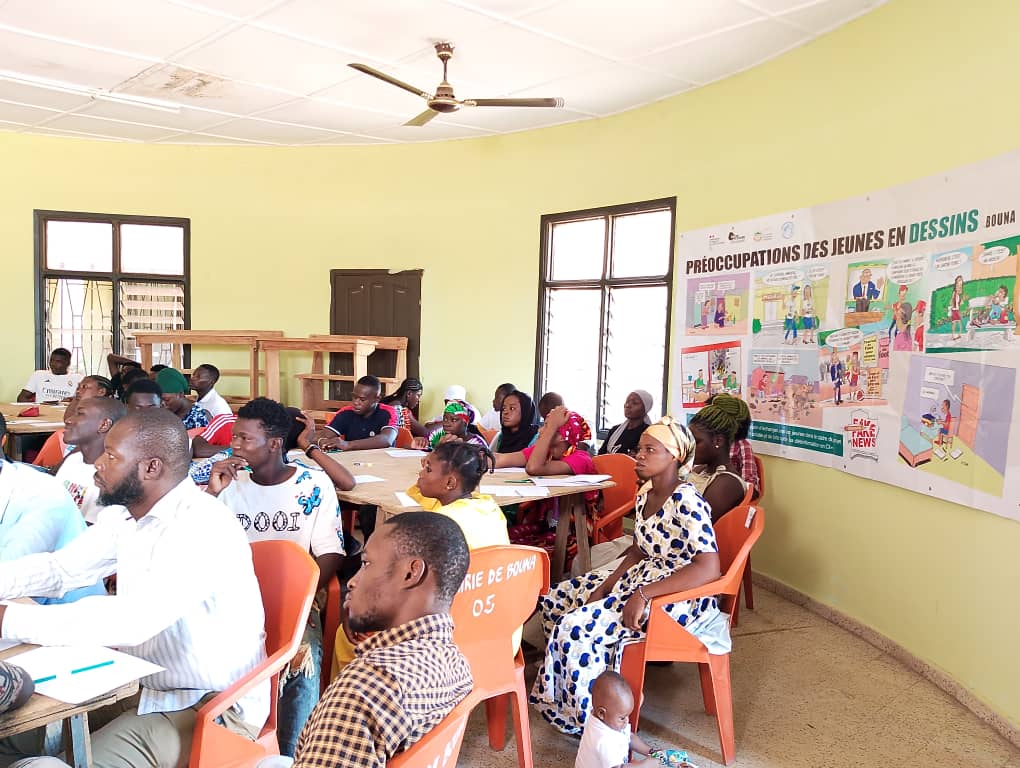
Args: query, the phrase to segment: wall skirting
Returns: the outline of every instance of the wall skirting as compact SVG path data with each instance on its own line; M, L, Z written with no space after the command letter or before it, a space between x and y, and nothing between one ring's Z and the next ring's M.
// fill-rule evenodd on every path
M824 604L786 584L761 573L753 572L754 584L774 593L794 604L803 607L864 640L899 661L912 671L923 677L954 698L962 705L1016 746L1020 748L1020 728L992 709L957 681L938 668L920 659L892 640L868 626L830 606Z

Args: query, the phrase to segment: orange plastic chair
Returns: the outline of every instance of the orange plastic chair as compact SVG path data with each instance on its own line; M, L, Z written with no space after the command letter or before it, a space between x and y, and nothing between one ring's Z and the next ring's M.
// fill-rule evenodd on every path
M745 607L750 610L754 610L753 579L751 561L749 555L743 578L743 587ZM754 458L758 473L759 478L758 495L757 499L762 499L765 494L765 473L763 463L759 457L755 454Z
M322 612L322 660L320 674L320 695L324 693L330 682L332 663L334 654L336 635L341 623L341 585L338 577L334 576L328 583L326 603Z
M397 435L394 448L408 449L412 447L413 436L410 430L404 427L397 428Z
M195 427L187 430L188 435L190 439L194 439L196 437L200 435L205 431L205 427Z
M482 436L487 444L491 444L496 435L501 430L491 429L487 429L479 426L477 428L479 432Z
M741 574L741 585L744 590L745 600L747 600L747 585L750 581L750 553L744 568ZM754 493L754 488L749 483L740 505L736 508L747 508L751 503ZM739 621L739 612L740 604L738 595L734 601L731 616L731 626L736 627ZM747 606L748 609L753 609L753 597Z
M259 582L265 612L266 650L267 658L253 670L204 705L197 715L189 764L189 768L220 768L227 765L256 764L260 758L279 754L277 735L277 706L279 698L279 673L298 652L319 577L318 567L307 551L292 541L266 541L251 544L254 569ZM270 679L270 714L257 739L253 742L218 725L214 720L250 691Z
M35 466L52 467L60 463L64 455L66 448L63 438L64 429L62 428L53 433L48 437L32 462Z
M457 762L469 716L479 700L473 692L461 702L434 728L421 739L406 750L392 757L386 764L388 768L454 768Z
M596 455L593 460L597 474L610 474L615 485L602 491L603 497L604 513L595 519L592 529L592 543L596 544L611 541L623 535L623 518L634 511L637 492L637 479L634 468L635 460L627 454L617 454Z
M764 527L764 509L757 505L737 506L717 521L715 527L723 575L717 580L696 588L652 599L646 637L643 641L626 645L622 658L621 673L631 686L635 701L641 703L646 661L677 661L698 663L705 709L708 714L716 715L723 763L729 765L735 760L735 746L729 654L720 655L710 654L704 645L661 609L667 604L719 595L721 610L729 612L739 593L741 573L753 545L761 535ZM640 710L638 703L631 714L632 731L637 732Z
M455 596L451 610L455 625L454 640L469 661L474 681L473 695L485 703L490 747L498 751L505 747L507 698L512 702L514 730L520 768L534 768L524 671L525 667L523 653L512 649L512 636L534 611L538 598L549 590L549 558L544 549L517 545L501 545L472 550L469 572L461 591Z

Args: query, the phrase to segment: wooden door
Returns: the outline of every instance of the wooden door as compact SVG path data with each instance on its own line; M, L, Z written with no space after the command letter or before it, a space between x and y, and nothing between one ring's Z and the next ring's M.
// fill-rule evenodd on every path
M408 338L407 361L407 376L419 377L421 284L422 270L410 270L393 273L386 270L331 270L331 291L330 332L334 334L388 336L404 336ZM376 375L392 375L396 352L379 350L369 358L368 371ZM352 386L344 382L333 382L330 394L331 399L350 400ZM351 375L353 370L340 370L350 364L342 359L346 356L334 355L330 363L330 373Z
M972 448L974 447L980 414L981 402L981 389L965 383L961 390L961 407L957 434L960 440Z

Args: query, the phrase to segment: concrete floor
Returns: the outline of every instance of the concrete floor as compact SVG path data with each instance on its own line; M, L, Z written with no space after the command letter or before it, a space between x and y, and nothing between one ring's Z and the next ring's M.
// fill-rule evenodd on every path
M1020 751L946 694L881 651L814 614L756 586L756 611L742 610L731 657L737 758L733 765L742 768L833 768L897 766L910 767L1020 768ZM641 735L653 745L685 748L698 768L722 766L714 717L704 714L696 665L680 664L650 669L646 680ZM517 766L517 756L511 730L504 752L492 752L487 743L483 707L472 714L458 764L466 767ZM530 718L536 767L572 766L578 741L558 733L533 711ZM541 647L541 630L533 621L526 627L525 638ZM529 685L536 672L536 663L529 664Z

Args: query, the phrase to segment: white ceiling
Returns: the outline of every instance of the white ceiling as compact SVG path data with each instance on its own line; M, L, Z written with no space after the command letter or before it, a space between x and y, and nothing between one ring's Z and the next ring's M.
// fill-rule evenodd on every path
M608 115L676 94L740 72L808 41L885 2L875 0L0 0L0 130L123 141L195 144L335 145L442 140L502 133ZM459 99L517 96L563 97L565 109L467 108L417 128L401 125L426 107L420 98L346 67L349 62L363 62L432 93L442 76L432 43L447 39L456 46L449 77ZM109 93L172 102L176 112L101 98Z

